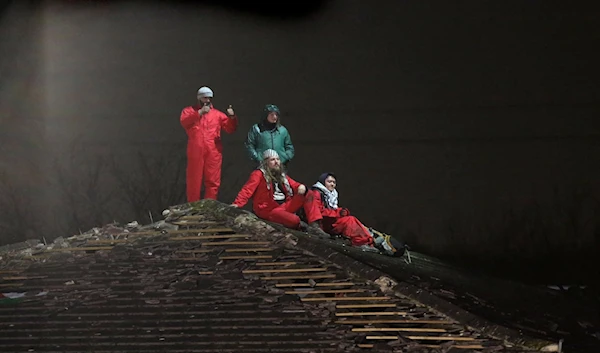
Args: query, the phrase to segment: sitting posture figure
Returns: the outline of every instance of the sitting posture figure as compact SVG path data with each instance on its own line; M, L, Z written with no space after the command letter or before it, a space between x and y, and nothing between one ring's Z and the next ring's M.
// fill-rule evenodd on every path
M306 217L311 226L320 227L327 233L331 235L341 235L349 239L353 246L358 246L365 250L378 251L374 246L374 238L370 231L355 217L350 215L349 209L338 207L338 193L336 189L336 176L332 173L323 173L312 187L307 196L307 203L311 213L307 212Z
M271 148L263 152L263 159L258 169L254 170L232 204L235 207L243 207L251 198L253 202L253 211L258 217L272 222L281 224L289 228L307 230L306 224L302 222L296 212L304 207L304 211L312 216L312 210L305 208L306 202L305 194L307 190L305 186L286 175L280 161L278 153ZM311 229L321 236L322 229Z

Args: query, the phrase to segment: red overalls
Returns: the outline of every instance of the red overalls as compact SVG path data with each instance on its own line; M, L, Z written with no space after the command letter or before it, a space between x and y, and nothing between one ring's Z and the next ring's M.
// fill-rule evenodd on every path
M350 215L344 216L339 215L343 208L332 209L324 206L321 197L321 193L317 190L307 191L307 208L312 211L307 213L307 219L309 223L321 220L322 229L329 234L337 235L339 234L349 239L353 246L369 245L373 245L373 238L364 225L355 217Z
M217 198L221 180L222 152L221 129L231 134L237 129L238 121L236 115L230 118L222 112L213 108L201 117L198 111L202 106L196 105L184 108L181 113L180 122L188 135L187 156L188 160L186 173L187 201L192 202L200 199L201 185L204 180L204 198L211 199Z
M305 195L301 195L297 194L298 188L301 184L286 175L286 177L292 189L294 195L290 195L284 190L286 197L285 202L280 205L274 199L274 188L272 184L269 188L261 170L257 169L252 172L248 180L238 194L233 204L239 207L243 207L251 198L253 205L253 211L259 218L284 225L286 227L294 229L298 229L300 224L300 218L295 213L303 207L307 215L312 212L312 208L306 208ZM315 217L311 213L310 217Z

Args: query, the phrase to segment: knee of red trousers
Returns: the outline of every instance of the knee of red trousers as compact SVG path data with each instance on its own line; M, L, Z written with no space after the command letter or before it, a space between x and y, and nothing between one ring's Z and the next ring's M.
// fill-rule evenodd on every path
M288 212L284 210L279 209L275 209L271 211L267 218L269 221L280 224L288 228L294 229L298 229L300 224L300 218L296 214Z
M204 175L204 179L205 187L208 188L214 188L218 189L220 187L221 181L221 172L209 171Z
M319 209L314 207L306 207L305 205L304 209L308 224L315 222L323 220L323 217Z
M308 223L312 223L323 219L321 212L318 206L314 200L315 195L313 194L317 191L308 191L303 206L306 217Z
M288 201L284 203L284 207L286 211L294 213L300 209L304 205L305 201L305 195L296 194Z

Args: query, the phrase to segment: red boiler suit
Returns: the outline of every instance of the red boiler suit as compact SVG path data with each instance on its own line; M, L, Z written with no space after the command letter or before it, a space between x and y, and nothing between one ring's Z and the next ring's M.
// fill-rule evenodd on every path
M200 105L185 107L181 112L180 121L188 136L186 182L186 189L188 203L200 200L201 185L204 180L204 197L208 199L216 199L218 194L221 181L222 153L221 128L228 133L232 133L237 129L238 121L236 116L230 117L218 110L211 107L210 111L202 116L198 112Z
M348 215L344 217L340 215L342 208L333 209L325 206L321 197L321 193L317 190L311 190L307 192L307 208L311 209L312 218L307 211L307 219L309 223L321 220L322 229L327 233L335 235L340 234L350 240L353 246L361 246L366 244L372 246L374 242L370 233L366 228L356 217Z
M300 220L299 216L295 214L299 209L303 207L308 216L312 210L306 207L305 195L298 195L298 188L301 184L286 175L289 184L293 192L292 196L286 190L282 190L286 196L284 203L280 204L274 200L274 185L267 186L266 180L261 170L257 169L252 172L248 180L242 188L233 203L239 207L244 207L252 197L253 205L253 211L259 218L284 225L286 227L294 229L298 229L300 225ZM283 185L281 188L286 189Z

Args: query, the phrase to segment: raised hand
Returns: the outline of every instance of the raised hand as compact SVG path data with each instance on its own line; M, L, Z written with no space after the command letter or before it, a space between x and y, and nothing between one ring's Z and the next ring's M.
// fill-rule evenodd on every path
M200 115L203 115L209 112L210 110L210 106L208 105L203 106L199 111L198 109L198 111Z
M228 110L227 108L227 113L230 117L231 116L235 115L235 113L232 107L232 105L229 105Z

